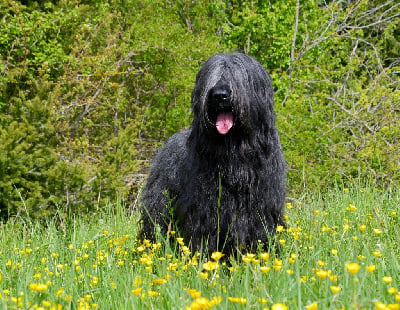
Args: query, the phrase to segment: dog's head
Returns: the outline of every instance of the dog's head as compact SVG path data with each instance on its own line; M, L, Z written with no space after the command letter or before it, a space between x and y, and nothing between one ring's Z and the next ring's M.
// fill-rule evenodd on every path
M192 106L194 117L193 126L199 126L200 130L208 135L218 137L223 137L231 135L240 135L242 136L250 134L258 129L264 130L264 127L270 127L269 122L274 121L273 112L273 92L271 80L268 74L261 64L249 56L238 53L231 54L219 54L214 56L207 60L197 75L194 89L192 95Z

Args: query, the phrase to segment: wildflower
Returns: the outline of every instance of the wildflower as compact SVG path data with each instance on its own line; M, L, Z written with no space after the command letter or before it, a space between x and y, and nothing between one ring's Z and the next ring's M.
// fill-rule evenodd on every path
M213 252L211 256L212 259L216 261L220 260L224 255L223 253L219 252Z
M247 299L242 297L228 297L228 299L230 302L242 304L243 305L247 303Z
M332 255L337 255L338 254L338 250L336 249L332 249L331 252Z
M329 272L325 270L321 269L318 269L316 272L316 276L321 279L323 280L329 276Z
M261 253L260 256L261 259L265 261L266 261L270 258L270 254L266 252L265 253Z
M380 251L376 250L377 251L373 251L373 255L376 257L381 257L382 255Z
M294 273L295 272L291 269L287 269L286 272L288 275L293 275Z
M360 255L357 256L357 258L361 261L365 259L366 257L365 256L360 254Z
M253 261L255 255L251 253L247 253L246 255L242 256L242 261L246 263L249 263Z
M326 265L326 262L321 260L319 260L318 259L317 264L322 267Z
M357 209L357 207L351 204L349 204L347 208L346 209L346 210L351 211L356 211Z
M206 280L208 277L208 272L199 272L199 274L201 278L201 279Z
M360 231L365 231L367 227L365 226L367 225L359 225L359 227L358 227Z
M391 287L388 289L388 293L392 295L396 294L398 291L395 287Z
M156 278L158 279L153 279L152 282L152 284L159 285L164 284L168 282L168 280L164 278Z
M195 299L190 306L185 309L187 310L192 310L205 309L209 309L217 305L222 301L222 297L218 296L219 297L214 297L210 300L204 297L200 297Z
M390 284L393 280L393 278L389 276L384 276L382 279L386 284Z
M275 271L280 271L282 268L282 260L280 260L276 258L275 258L274 262L274 266L273 267Z
M347 263L346 266L347 271L352 275L355 275L359 270L361 266L357 263Z
M286 231L285 230L284 226L280 225L279 224L276 228L276 232L278 233Z
M64 290L62 287L58 289L56 293L57 296L59 296L63 294Z
M206 271L211 271L215 270L219 268L218 262L208 261L207 263L203 263L203 269L208 270Z
M190 289L188 288L184 290L194 299L197 299L201 297L201 292L195 289Z
M286 240L284 239L279 239L279 243L282 245L284 245L286 242Z
M260 269L261 272L265 274L269 272L271 268L266 266L261 266Z
M275 303L277 304L273 304L271 307L271 310L288 310L288 308L285 304L279 303Z
M184 241L183 240L185 239L181 238L177 237L179 238L176 238L176 239L178 243L178 244L183 245L184 245Z
M258 298L258 302L262 304L266 304L267 303L267 299L263 298L259 297L261 298Z
M37 283L31 283L29 284L29 288L31 291L42 292L43 292L47 290L48 286L47 284Z
M375 228L374 230L373 228L373 232L377 235L378 235L382 234L382 230L380 229Z
M132 290L131 289L131 293L134 295L140 295L142 291L142 288L140 287Z
M307 310L316 310L318 309L318 305L317 302L313 302L315 303L310 304L305 307L306 309Z
M341 287L339 286L330 286L330 289L333 294L337 294L341 291Z
M159 296L159 293L155 291L151 290L148 290L147 293L149 297L154 297Z

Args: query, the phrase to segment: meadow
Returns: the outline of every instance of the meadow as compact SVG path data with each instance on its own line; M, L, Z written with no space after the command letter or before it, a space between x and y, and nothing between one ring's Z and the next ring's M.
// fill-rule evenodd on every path
M280 249L279 253L261 246L256 253L243 253L234 258L227 258L216 252L210 257L197 253L191 253L185 241L174 232L155 243L147 241L137 244L138 216L134 208L127 212L123 202L108 203L89 217L71 216L67 219L56 216L45 223L17 216L5 223L0 223L0 309L249 309L400 309L399 277L400 273L400 220L400 190L382 192L375 189L354 186L354 188L334 189L324 193L305 194L301 197L289 198L286 212L288 228L278 227L276 239Z

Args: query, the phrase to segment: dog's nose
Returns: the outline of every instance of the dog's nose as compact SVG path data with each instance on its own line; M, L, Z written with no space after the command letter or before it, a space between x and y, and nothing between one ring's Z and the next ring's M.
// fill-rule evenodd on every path
M218 89L214 89L212 95L213 100L219 102L223 102L228 101L230 95L228 90L223 88L216 88Z

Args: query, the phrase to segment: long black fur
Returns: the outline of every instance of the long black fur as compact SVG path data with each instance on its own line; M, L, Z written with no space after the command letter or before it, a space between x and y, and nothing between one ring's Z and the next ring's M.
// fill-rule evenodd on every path
M199 250L207 248L209 252L220 251L231 254L237 249L255 249L259 243L268 244L270 235L274 234L277 225L284 225L283 214L285 195L285 163L275 121L272 81L265 69L255 60L249 56L238 53L216 55L207 60L197 75L192 97L193 122L190 128L173 135L159 151L154 160L148 180L141 197L143 226L141 233L142 238L154 239L154 224L158 224L164 234L169 228L172 220L179 232L193 248ZM234 124L227 134L220 134L216 128L216 115L221 112L233 112Z

